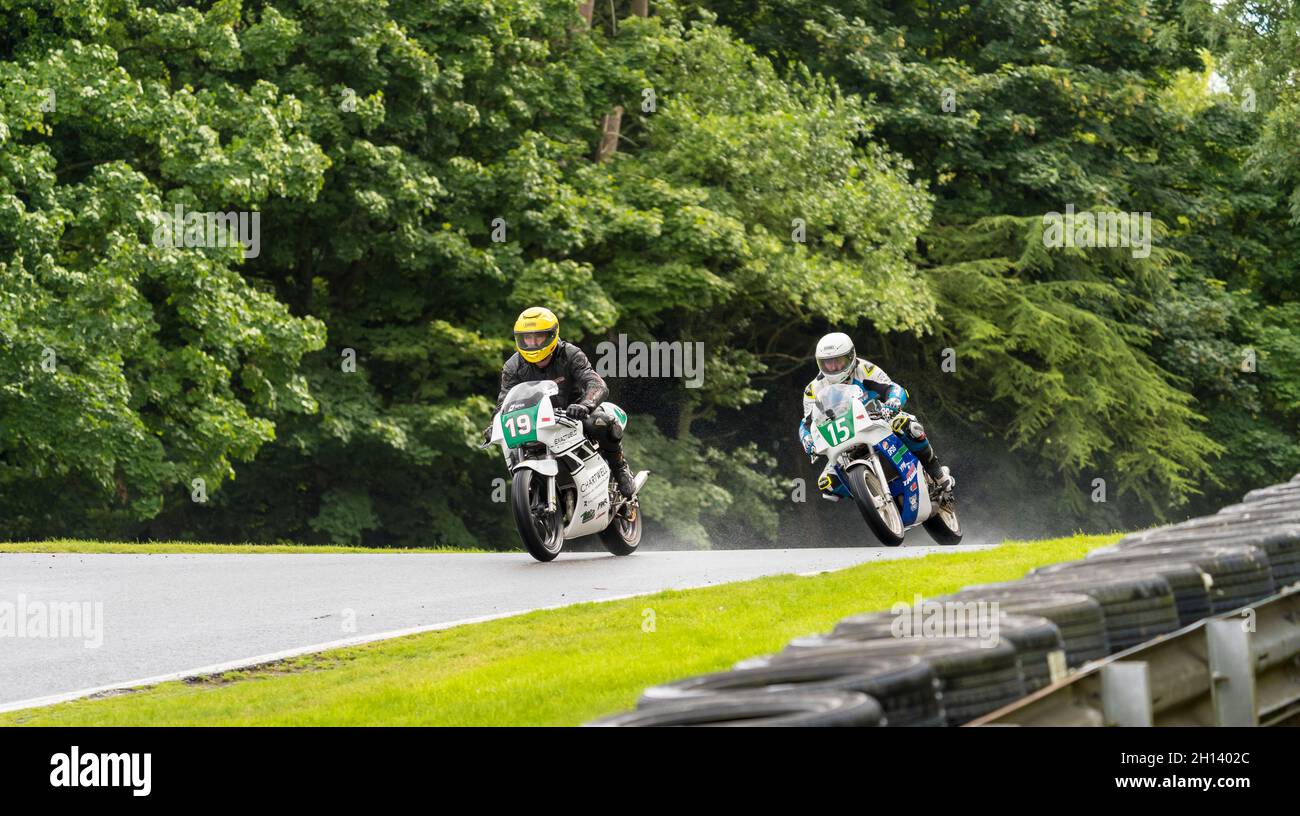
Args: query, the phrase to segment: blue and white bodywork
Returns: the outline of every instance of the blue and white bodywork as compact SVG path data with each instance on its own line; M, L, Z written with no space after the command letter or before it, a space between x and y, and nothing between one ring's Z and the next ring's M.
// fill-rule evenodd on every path
M893 546L901 543L906 530L935 518L941 509L931 496L932 485L920 462L894 430L893 420L874 399L867 399L861 388L848 384L825 386L818 395L811 415L812 451L815 456L826 456L839 480L833 493L855 501L870 526L884 544ZM954 509L944 506L945 527L961 538Z

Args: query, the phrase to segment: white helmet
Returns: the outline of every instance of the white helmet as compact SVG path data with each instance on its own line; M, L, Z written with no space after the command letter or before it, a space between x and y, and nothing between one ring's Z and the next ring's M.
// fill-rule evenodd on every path
M827 383L836 384L846 382L851 378L856 360L856 352L852 341L847 334L837 332L825 335L818 342L815 355L819 369Z

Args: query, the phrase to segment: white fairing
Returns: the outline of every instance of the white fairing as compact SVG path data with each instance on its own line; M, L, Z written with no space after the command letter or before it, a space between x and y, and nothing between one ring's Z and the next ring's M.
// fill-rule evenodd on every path
M569 450L581 443L584 437L580 426L574 425L561 425L539 431L539 440L546 444L552 453L559 454Z
M611 508L609 486L611 471L603 456L593 450L572 474L576 490L576 498L570 522L563 531L565 540L597 533L609 526ZM576 457L583 452L578 449L585 439L581 423L556 414L550 400L543 400L538 406L536 418L537 440L548 448L551 457L530 459L516 464L515 468L528 468L548 476L555 476L559 470L557 457L566 455ZM504 456L510 456L502 428L501 414L493 419L491 441L499 445ZM606 403L612 420L625 426L624 414L610 403ZM559 393L552 382L542 381L538 384L549 394ZM646 480L641 476L638 487Z
M599 532L609 525L610 496L609 489L610 469L604 458L597 453L587 460L584 465L572 473L577 492L577 499L571 521L565 530L565 538L568 539Z

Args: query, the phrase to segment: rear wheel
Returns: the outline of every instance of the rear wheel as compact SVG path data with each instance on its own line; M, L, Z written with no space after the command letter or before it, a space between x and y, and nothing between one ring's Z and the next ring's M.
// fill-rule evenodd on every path
M613 516L608 526L599 533L603 546L612 554L618 556L626 556L635 552L640 542L642 531L642 521L637 500L633 500L621 506Z
M959 544L962 539L962 533L955 506L955 498L949 493L945 496L940 496L936 501L936 509L932 516L923 523L924 528L935 541L942 545L952 545Z
M856 465L847 469L846 473L849 486L860 512L875 535L886 546L898 546L902 544L905 532L899 509L886 485L882 484L879 476L873 469L865 465Z
M535 478L535 472L527 467L514 471L512 479L512 508L518 532L528 552L538 561L547 562L553 560L560 552L563 546L563 525L557 513L547 511L547 482L545 477Z

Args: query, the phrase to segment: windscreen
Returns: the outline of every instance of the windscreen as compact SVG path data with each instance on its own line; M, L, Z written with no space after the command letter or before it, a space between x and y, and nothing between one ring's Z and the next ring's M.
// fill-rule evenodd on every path
M538 404L545 397L558 395L558 386L551 380L538 381L521 383L513 387L507 394L502 406L502 413L508 413Z
M846 414L851 410L852 400L859 394L858 389L851 385L841 384L821 388L817 395L814 407L814 416L818 419L827 419L836 418Z

